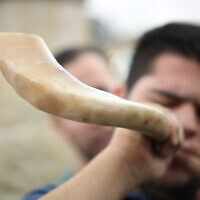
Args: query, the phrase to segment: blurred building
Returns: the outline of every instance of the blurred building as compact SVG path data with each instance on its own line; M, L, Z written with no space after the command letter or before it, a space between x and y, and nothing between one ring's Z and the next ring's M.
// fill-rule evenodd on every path
M160 26L170 22L182 22L200 24L200 14L199 16L200 0L170 0L166 1L154 0L148 0L150 1L142 0L138 1L128 0L124 1L120 0L87 0L85 6L87 17L91 20L92 24L93 35L96 40L94 41L98 41L99 45L103 45L110 53L112 66L115 73L121 80L125 80L127 76L128 72L128 67L136 44L139 37L146 31L158 26Z
M68 146L66 146L56 134L47 114L39 111L34 108L18 96L0 73L0 163L0 200L20 200L24 194L33 189L58 180L76 163L76 152ZM41 1L37 0L0 0L0 32L20 32L33 33L42 36L52 51L54 52L62 48L89 43L91 39L88 26L90 26L84 15L83 1L79 0L69 0L65 1L61 0L45 0Z

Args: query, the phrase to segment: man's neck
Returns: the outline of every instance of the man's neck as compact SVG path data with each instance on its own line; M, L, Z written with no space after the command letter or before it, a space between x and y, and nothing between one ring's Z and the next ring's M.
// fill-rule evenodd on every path
M175 200L180 199L182 200L195 199L196 194L198 189L198 187L197 183L191 182L179 188L167 189L162 186L158 184L148 184L144 185L140 188L142 192L152 199L167 200Z
M78 151L77 150L78 154L78 158L77 171L76 169L77 172L81 170L83 168L90 162L92 158L91 158L86 154L84 152Z

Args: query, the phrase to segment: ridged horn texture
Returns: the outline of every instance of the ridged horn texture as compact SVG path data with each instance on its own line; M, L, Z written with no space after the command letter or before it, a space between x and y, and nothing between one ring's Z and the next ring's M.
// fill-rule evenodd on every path
M165 140L170 134L172 126L169 118L164 112L152 107L132 102L115 96L88 86L82 83L71 75L61 66L57 62L41 37L35 35L19 33L0 33L0 69L7 80L21 97L22 97L37 108L48 113L68 119L83 122L120 127L131 129L138 130L147 135L154 138L159 141Z

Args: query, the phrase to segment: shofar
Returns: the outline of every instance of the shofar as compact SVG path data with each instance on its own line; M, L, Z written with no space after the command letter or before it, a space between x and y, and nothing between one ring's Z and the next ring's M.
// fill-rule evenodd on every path
M180 128L178 123L171 123L171 118L162 111L158 109L126 100L88 86L80 82L59 65L49 50L42 38L31 34L15 33L0 33L0 69L7 80L17 92L21 96L34 106L43 111L68 119L83 122L120 127L131 129L138 130L147 135L154 138L159 141L165 140L169 135L173 126L174 127Z

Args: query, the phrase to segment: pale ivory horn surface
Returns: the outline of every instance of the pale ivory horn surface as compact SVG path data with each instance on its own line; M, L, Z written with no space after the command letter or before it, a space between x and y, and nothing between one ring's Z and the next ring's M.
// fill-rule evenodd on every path
M35 35L19 33L0 33L0 69L7 80L21 97L25 99L40 110L65 118L77 121L125 128L139 130L143 133L154 138L159 141L165 140L169 136L172 126L169 118L164 112L152 107L132 102L115 96L88 86L80 82L59 65L44 42L43 39ZM179 127L178 123L172 125Z

